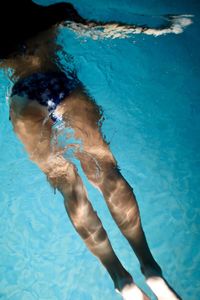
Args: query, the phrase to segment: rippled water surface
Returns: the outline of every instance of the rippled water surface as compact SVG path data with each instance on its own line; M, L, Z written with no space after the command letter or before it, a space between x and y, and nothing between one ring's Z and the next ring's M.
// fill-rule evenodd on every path
M139 35L129 39L96 41L88 38L77 38L75 33L62 30L59 37L67 52L73 56L78 75L98 104L102 106L105 118L103 130L124 176L134 188L140 206L143 224L152 252L163 268L166 278L185 300L198 300L200 292L200 274L198 266L200 259L199 219L200 139L200 106L199 97L200 63L199 18L200 7L198 1L140 1L126 0L122 2L117 0L80 1L76 0L74 4L83 16L91 19L131 21L135 18L134 14L159 15L169 13L194 14L194 24L187 28L183 34L157 37ZM73 228L66 215L61 195L54 193L41 172L29 159L22 145L14 134L9 118L8 106L5 100L9 83L5 75L1 72L0 77L0 300L112 300L121 298L114 292L112 283L105 270L94 257L90 254ZM87 181L83 176L90 198L104 225L119 257L141 287L149 293L140 274L138 264L129 246L112 220L102 197ZM47 4L54 1L42 1Z

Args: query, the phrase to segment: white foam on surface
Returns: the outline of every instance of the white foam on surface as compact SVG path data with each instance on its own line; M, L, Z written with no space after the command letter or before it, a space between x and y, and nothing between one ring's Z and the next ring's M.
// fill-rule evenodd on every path
M192 24L192 15L179 15L177 16L172 16L164 17L164 19L168 21L168 25L164 27L158 28L153 28L136 25L123 25L119 23L113 23L102 25L97 25L94 23L90 23L86 25L72 22L70 21L65 22L62 26L66 27L78 34L81 38L82 36L91 38L95 40L100 39L115 39L120 38L122 39L127 38L135 34L143 34L157 36L169 34L171 33L178 34L182 33L186 27Z

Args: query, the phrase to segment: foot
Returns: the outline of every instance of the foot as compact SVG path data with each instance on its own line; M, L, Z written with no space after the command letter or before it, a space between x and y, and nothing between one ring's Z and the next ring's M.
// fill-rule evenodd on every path
M159 265L158 265L155 260L154 263L151 265L141 266L141 270L143 274L145 277L147 285L149 286L152 291L156 296L158 300L176 300L181 299L173 289L167 282L164 278L162 274L162 271Z
M124 286L120 292L117 288L116 290L119 294L120 293L123 299L124 300L150 300L150 298L138 287L133 283L132 283Z
M179 300L181 299L176 293L170 286L164 278L157 276L153 276L146 279L147 286L148 285L152 291L156 296L158 300Z

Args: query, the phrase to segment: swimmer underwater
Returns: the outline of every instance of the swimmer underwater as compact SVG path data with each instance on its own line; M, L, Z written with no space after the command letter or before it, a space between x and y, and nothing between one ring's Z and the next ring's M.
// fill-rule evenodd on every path
M0 67L6 70L12 70L12 79L14 84L10 96L10 117L15 132L27 151L31 160L45 173L51 185L62 194L67 213L75 229L81 237L90 251L98 258L105 268L113 281L115 289L121 295L124 300L145 300L150 299L136 284L130 274L123 266L114 252L106 232L101 222L88 199L86 190L75 166L72 162L64 157L64 148L52 143L55 133L53 128L57 122L62 122L62 126L73 129L75 138L82 142L82 148L74 150L74 155L80 162L83 170L90 182L101 191L113 218L121 231L128 241L139 261L142 272L148 285L158 300L170 300L181 299L179 295L173 290L164 278L160 267L152 255L150 250L142 227L138 205L133 190L120 172L115 159L102 135L100 125L102 118L102 111L89 95L75 73L64 72L57 54L61 46L56 44L56 38L60 27L65 27L91 37L100 38L113 38L126 37L132 34L144 34L159 35L171 33L177 34L182 32L184 27L191 23L190 16L165 16L166 25L159 28L124 24L115 22L106 23L86 20L80 16L74 7L68 3L60 3L47 6L41 6L29 0L21 0L17 1L3 1L0 5L1 16L0 21L1 42L0 47ZM4 25L3 16L9 16L9 27Z

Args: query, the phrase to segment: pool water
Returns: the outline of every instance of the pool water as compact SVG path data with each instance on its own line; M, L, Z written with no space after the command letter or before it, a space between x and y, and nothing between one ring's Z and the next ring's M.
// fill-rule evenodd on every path
M122 4L120 0L72 1L82 16L92 19L134 22L137 14L151 15L174 14L195 14L194 23L179 35L168 35L158 37L139 35L127 39L105 40L97 40L81 37L70 31L60 30L59 41L73 58L79 77L95 100L103 108L105 120L103 126L103 131L117 160L123 175L133 187L140 207L143 224L151 250L163 269L166 278L184 300L198 300L200 292L200 244L199 229L200 206L199 202L200 158L200 98L200 44L199 31L200 3L196 1L184 1L126 0ZM95 257L91 255L73 228L65 212L61 195L54 192L47 182L45 176L29 159L22 145L15 135L9 120L9 110L6 100L7 90L10 85L8 78L1 71L0 76L0 300L109 300L120 299L113 289L113 285L105 270ZM108 233L115 250L120 259L139 285L154 299L139 271L139 265L128 244L119 231L111 217L101 195L89 183L79 168L88 192L90 200L101 219ZM49 1L37 1L44 4L53 3Z

